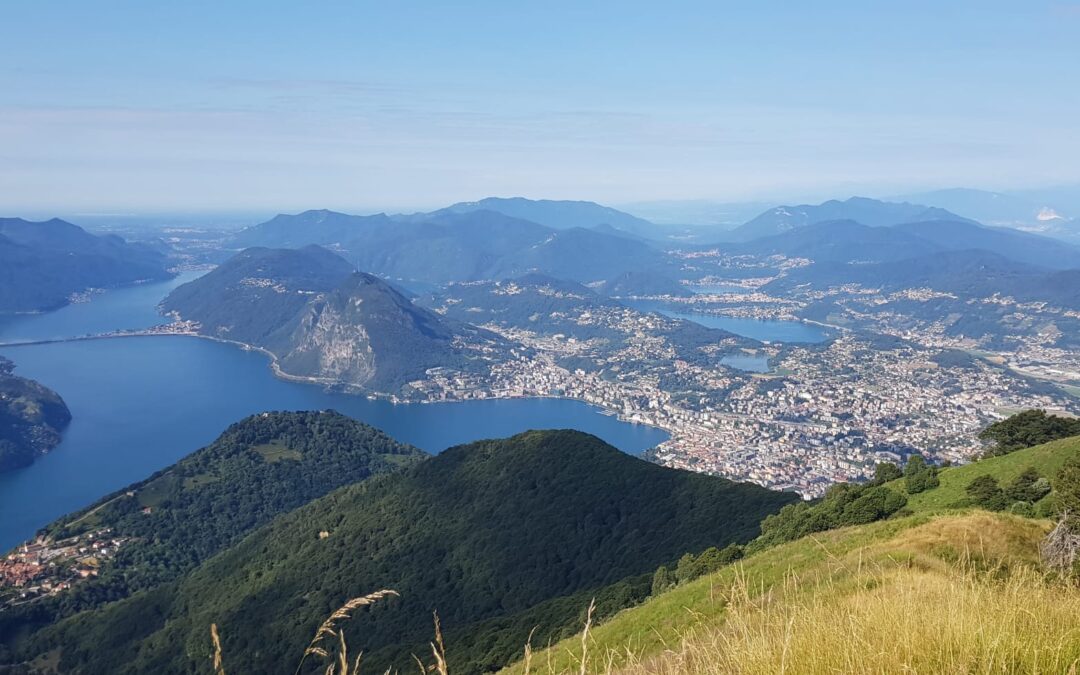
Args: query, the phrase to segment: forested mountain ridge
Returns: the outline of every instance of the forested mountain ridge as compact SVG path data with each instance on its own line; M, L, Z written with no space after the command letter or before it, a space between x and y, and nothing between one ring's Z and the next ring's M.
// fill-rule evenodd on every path
M71 414L60 395L35 381L14 375L14 363L0 355L0 473L28 466L36 457L49 451L60 442L60 434L71 421Z
M200 278L175 288L162 303L162 310L199 322L208 334L259 346L283 327L314 295L331 291L347 279L354 270L345 260L318 245L298 249L272 249L258 247L244 250Z
M903 223L936 220L948 220L973 222L942 209L904 202L888 202L862 197L852 197L846 200L831 200L818 204L805 204L794 206L781 206L770 209L731 231L726 237L726 241L747 241L761 237L775 235L822 222L841 220L850 220L872 227L892 226Z
M389 216L385 214L358 216L322 210L310 211L292 215L284 214L239 232L232 243L237 246L296 247L311 244L323 245L343 255L357 267L384 278L430 284L505 278L536 272L583 282L600 281L634 269L665 269L670 263L662 252L641 241L590 227L549 227L511 214L485 209L446 209L429 213Z
M430 368L445 368L462 372L486 372L489 362L513 346L496 335L417 306L388 283L372 275L353 271L344 259L315 245L296 250L255 248L241 252L210 273L174 290L162 303L163 309L181 319L197 322L199 333L262 348L273 354L283 373L329 383L338 383L372 392L408 396L410 382L422 379Z
M250 672L290 672L318 624L347 598L388 586L402 595L373 614L358 614L345 629L349 640L363 645L368 668L407 667L412 653L429 640L431 609L438 609L446 632L462 637L450 646L451 669L476 673L510 662L534 625L542 625L535 639L541 643L575 625L581 608L576 605L554 606L548 601L645 573L691 550L750 540L757 532L760 519L798 497L727 480L665 468L625 455L594 437L574 431L548 431L454 447L402 473L346 487L278 519L206 563L180 582L68 620L39 637L34 649L46 651L62 644L61 666L85 673L188 672L206 662L208 623L217 622L229 657ZM514 617L511 630L493 619Z
M98 577L78 584L66 594L0 612L0 635L10 627L41 627L70 614L99 607L139 591L147 592L169 583L280 514L292 510L343 485L353 484L375 475L395 472L427 457L421 450L399 443L378 430L332 411L320 412L273 412L253 416L231 425L214 442L144 480L116 491L79 512L63 517L43 530L49 541L58 541L82 534L108 530L110 538L124 541L113 558L102 566Z
M167 279L172 276L166 269L166 257L147 246L128 243L116 236L95 236L75 225L59 219L33 223L20 218L0 218L0 313L41 311L55 309L68 303L72 295L94 288L109 288L142 281Z
M598 226L606 226L631 234L649 236L656 234L657 226L649 221L619 210L588 201L542 200L532 200L519 197L513 198L488 197L474 202L462 202L446 207L443 211L459 213L487 210L530 221L556 229L578 228L594 228Z

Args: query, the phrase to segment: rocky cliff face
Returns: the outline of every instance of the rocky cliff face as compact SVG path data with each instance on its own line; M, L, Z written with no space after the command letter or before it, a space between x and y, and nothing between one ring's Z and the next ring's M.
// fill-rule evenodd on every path
M183 319L196 322L201 333L261 347L276 356L280 370L287 374L353 386L376 393L407 394L409 383L424 379L432 368L443 368L462 373L487 373L492 362L500 359L512 346L497 335L417 306L384 280L369 274L348 271L346 262L322 248L310 247L300 250L248 249L209 274L175 290L164 303L164 308Z
M351 323L338 308L330 306L323 300L306 307L288 341L283 347L287 350L280 359L281 366L287 371L306 372L316 377L348 382L357 385L366 385L376 374L375 354L366 329L362 324Z

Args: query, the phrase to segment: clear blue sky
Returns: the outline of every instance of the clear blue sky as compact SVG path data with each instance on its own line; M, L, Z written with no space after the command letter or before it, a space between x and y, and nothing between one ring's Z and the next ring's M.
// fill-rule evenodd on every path
M941 186L1022 187L1080 181L1080 7L1077 2L678 2L525 2L151 1L8 0L0 9L0 212L157 211L421 208L494 194L622 202L674 198L751 199L789 194L884 193Z

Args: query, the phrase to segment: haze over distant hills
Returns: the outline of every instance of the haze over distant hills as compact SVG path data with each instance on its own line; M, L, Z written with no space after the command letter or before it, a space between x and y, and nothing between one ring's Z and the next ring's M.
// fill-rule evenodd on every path
M947 189L907 195L898 198L937 206L990 225L1009 227L1040 233L1072 241L1080 241L1080 187L1001 192L962 188Z
M164 255L144 245L128 243L116 236L95 236L75 225L59 219L37 222L16 218L0 218L0 312L24 312L54 309L67 303L72 295L93 288L108 288L136 282L170 278Z
M968 220L942 209L924 206L919 204L886 202L862 197L853 197L844 201L830 200L817 205L779 206L765 212L731 231L724 239L728 241L746 241L782 233L821 222L840 220L849 220L873 227L888 226L911 222L936 221L961 221Z
M980 250L991 252L1012 260L1050 269L1066 269L1080 267L1080 248L1047 237L1006 228L990 228L967 221L938 221L912 222L884 227L873 227L850 220L821 222L793 229L781 234L757 239L746 243L727 245L732 252L757 255L782 254L788 256L806 258L816 262L883 262L910 259L945 251Z
M367 273L353 272L347 261L316 245L298 249L253 248L241 252L210 273L174 290L163 302L163 310L199 324L199 333L262 348L274 355L283 373L399 395L409 382L423 378L428 369L441 367L459 371L485 370L487 361L476 349L483 347L495 355L511 347L504 339L468 324L444 317L417 306L384 281Z
M367 272L407 282L436 283L510 277L535 272L586 282L601 281L628 270L662 268L668 264L660 250L625 233L605 231L604 223L584 219L592 229L566 225L558 229L493 210L446 209L428 214L356 216L322 210L279 216L240 232L233 242L238 246L296 247L314 243L333 249ZM564 209L561 202L548 202L538 211L552 223L556 214L584 212L606 214L605 207L585 203ZM514 212L527 211L519 200L509 200Z
M490 197L474 202L461 202L448 207L442 211L461 213L488 210L557 229L580 228L594 228L598 226L608 226L634 234L647 237L655 236L657 228L654 223L614 208L587 201L543 200L532 200L519 197L511 198Z

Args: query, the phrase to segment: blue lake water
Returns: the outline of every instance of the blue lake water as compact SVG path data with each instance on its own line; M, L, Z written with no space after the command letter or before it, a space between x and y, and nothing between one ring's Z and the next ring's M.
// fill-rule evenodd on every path
M578 401L554 399L524 399L400 405L344 394L327 392L316 386L280 380L272 376L265 355L194 337L165 336L112 339L0 348L0 353L16 362L16 373L39 380L63 396L74 416L61 445L28 468L0 475L0 552L8 549L52 520L146 476L212 441L231 423L258 411L334 409L381 429L400 440L432 452L476 439L507 436L528 429L573 428L595 434L628 453L638 453L668 438L659 429L626 423ZM0 326L0 341L67 336L149 326L160 321L152 308L177 281L110 292L86 304L69 307L51 314L22 317Z
M826 341L829 337L829 332L823 327L799 321L783 320L764 320L748 318L732 317L682 311L673 306L652 301L634 301L627 304L644 311L657 312L673 318L688 320L710 328L716 328L756 340L777 343L818 343Z
M146 328L164 322L156 309L157 303L174 288L199 276L202 272L184 272L169 282L138 285L106 292L96 296L90 302L71 304L53 312L42 314L16 315L0 315L0 342L62 338L105 333L119 329L133 329Z

